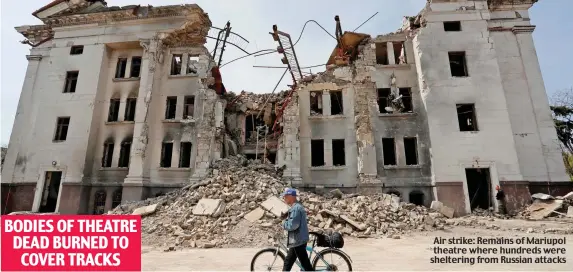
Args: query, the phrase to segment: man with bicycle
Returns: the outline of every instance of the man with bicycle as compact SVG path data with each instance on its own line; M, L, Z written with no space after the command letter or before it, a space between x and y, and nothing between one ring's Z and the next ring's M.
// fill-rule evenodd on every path
M282 215L285 220L282 225L284 229L288 232L287 241L288 252L284 262L283 271L290 271L297 258L305 271L314 271L308 256L306 249L309 239L309 235L307 219L307 215L305 209L299 201L297 201L297 194L295 189L287 188L282 195L286 204L290 206L288 213Z

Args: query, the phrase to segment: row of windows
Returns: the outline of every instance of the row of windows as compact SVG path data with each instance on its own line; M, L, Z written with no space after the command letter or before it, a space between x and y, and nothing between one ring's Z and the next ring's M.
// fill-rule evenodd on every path
M165 117L166 120L170 120L175 119L177 110L177 103L178 97L174 96L168 96L166 100L166 104ZM183 115L183 119L189 119L193 117L194 113L195 97L193 96L185 96L184 99Z
M179 161L178 168L189 168L191 161L191 154L192 146L191 142L181 142L179 152ZM168 168L172 167L171 163L173 152L173 142L162 142L161 154L160 167L164 168ZM129 167L129 163L131 147L131 140L124 140L120 146L120 154L117 167ZM101 164L102 169L112 167L113 156L115 147L114 142L105 142L104 146Z
M330 97L330 115L340 115L344 114L343 103L343 98L342 91L329 91ZM311 115L323 115L323 97L321 91L310 91L310 109ZM391 88L381 88L377 90L379 113L390 113L387 109L390 105L391 102L389 98L391 93ZM413 112L413 106L411 88L399 88L399 92L403 105L404 105L403 112Z
M108 113L108 117L107 121L110 122L115 122L119 121L119 115L121 100L119 99L111 99L109 108ZM135 117L135 113L137 101L137 98L127 98L126 101L126 105L124 113L124 121L134 121Z
M94 205L93 214L97 215L101 215L105 213L105 207L107 199L107 195L106 191L102 189L97 191L94 196ZM111 209L113 209L120 205L122 200L122 189L120 188L113 192L112 199L112 205Z

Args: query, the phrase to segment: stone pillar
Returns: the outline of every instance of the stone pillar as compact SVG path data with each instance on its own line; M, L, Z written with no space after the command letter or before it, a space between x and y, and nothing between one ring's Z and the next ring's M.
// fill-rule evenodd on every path
M286 168L283 173L283 177L290 180L292 186L302 185L303 181L302 180L300 168L300 141L299 137L300 117L299 112L298 94L294 93L292 99L289 104L285 109L283 115L283 132L281 144L281 147L284 151L284 161Z
M396 60L395 58L394 51L393 42L387 42L387 50L389 65L393 65L396 64Z
M333 166L333 156L332 143L332 139L324 139L323 142L324 140L323 146L324 144L324 158L325 166Z
M147 153L148 135L149 124L148 118L149 108L151 100L157 63L163 63L163 47L161 42L156 36L154 39L141 41L141 45L144 50L142 60L140 86L138 94L135 118L134 133L130 157L129 172L124 181L123 199L126 201L139 200L144 197L144 187L149 181L149 169L147 161L150 157Z
M221 126L217 127L216 116L224 114L222 112L217 114L217 109L222 110L222 106L216 106L219 101L218 96L214 90L206 88L201 84L200 96L195 99L202 99L201 104L201 111L196 118L197 138L196 136L197 151L193 173L190 179L191 184L197 182L207 176L213 154L217 151L215 146L217 143L217 131L222 129Z
M375 91L376 89L374 83L358 85L354 85L355 105L354 109L355 111L354 119L355 117L356 138L358 151L358 169L359 179L366 178L371 179L377 177L377 160L374 136L371 119L371 110L376 109L376 96Z
M323 90L322 95L322 106L323 116L330 116L331 114L331 108L330 91L328 90Z
M32 114L33 110L32 103L33 103L34 89L39 65L43 55L29 55L25 57L29 61L16 114L12 132L9 140L9 144L2 172L2 182L5 183L24 181L14 177L17 158L19 153L25 156L26 152L27 143L26 139L32 136L32 133L24 134L24 130L29 129L28 125L31 118L35 118ZM24 176L22 172L22 180Z

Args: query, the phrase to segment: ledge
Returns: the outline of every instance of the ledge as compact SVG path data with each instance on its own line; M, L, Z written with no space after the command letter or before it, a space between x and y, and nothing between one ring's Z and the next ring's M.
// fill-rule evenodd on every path
M345 119L348 117L344 115L311 115L307 117L309 118L307 119L312 120L326 120L341 119Z
M317 166L315 167L310 167L310 170L313 171L331 171L344 170L348 168L345 166Z
M188 124L192 124L196 123L196 119L163 119L162 122L165 123L175 123Z
M127 167L100 167L99 171L126 171L130 169Z
M407 113L398 113L394 114L390 113L378 113L378 116L381 117L412 117L417 116L417 113L413 112L409 112Z
M386 170L392 170L409 169L421 169L422 167L422 165L394 165L385 165L383 168Z
M115 82L123 82L136 81L140 81L140 77L136 77L132 78L113 78L112 81Z
M168 77L169 79L186 78L198 77L200 75L196 74L187 74L183 75L169 75Z
M408 63L404 64L391 64L387 65L379 64L375 64L375 68L388 69L407 69L411 68L412 65Z
M113 122L106 121L105 124L108 125L114 125L129 124L133 124L136 122L132 121L111 121Z
M192 170L192 168L187 168L169 167L170 168L164 167L158 167L157 169L158 171L162 171L179 172L183 172Z

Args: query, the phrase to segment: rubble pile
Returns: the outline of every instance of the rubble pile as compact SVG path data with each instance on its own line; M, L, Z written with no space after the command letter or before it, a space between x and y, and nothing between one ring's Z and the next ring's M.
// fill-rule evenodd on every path
M283 99L285 99L288 93L287 91L282 91L274 93L264 93L258 94L250 92L243 92L239 94L230 93L225 97L228 102L228 110L237 112L258 111L264 109L265 103L273 105L282 102Z
M526 218L532 220L540 220L549 217L573 218L573 192L569 192L569 193L563 196L559 196L555 197L547 194L539 193L534 194L531 196L533 199L533 203L524 210L517 215L522 218Z
M273 165L260 163L238 156L219 160L213 164L212 174L200 182L155 198L121 205L109 213L116 214L142 214L142 236L144 244L177 247L247 247L268 245L280 230L280 215L289 209L277 196L287 185L280 180L282 168L276 169ZM329 196L323 196L303 191L299 198L307 210L310 230L336 229L347 236L364 237L387 235L393 238L399 238L399 234L415 231L443 229L446 223L444 216L421 206L400 202L398 197L386 194L370 196L344 195L340 193Z

